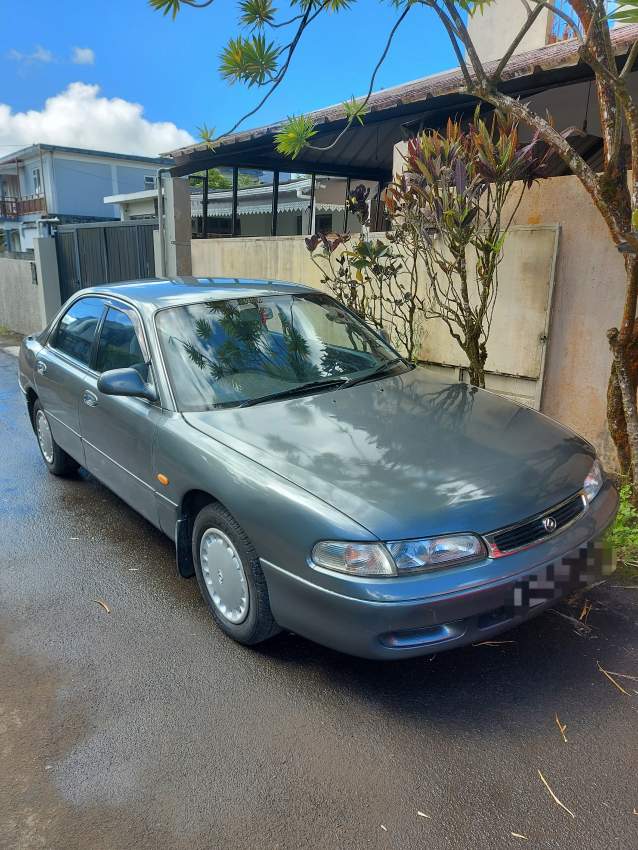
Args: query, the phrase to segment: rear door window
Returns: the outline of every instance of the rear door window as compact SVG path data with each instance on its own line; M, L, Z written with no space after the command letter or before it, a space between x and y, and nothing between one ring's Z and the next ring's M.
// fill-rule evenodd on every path
M110 307L107 313L101 330L97 353L96 369L99 373L115 369L134 367L146 378L147 369L135 326L130 316L122 310Z
M80 298L73 304L62 317L57 327L52 344L53 347L85 365L90 365L92 347L94 342L97 328L105 306L102 299L94 297Z

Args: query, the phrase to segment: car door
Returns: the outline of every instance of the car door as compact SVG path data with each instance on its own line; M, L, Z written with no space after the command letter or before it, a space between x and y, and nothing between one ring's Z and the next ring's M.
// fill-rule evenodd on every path
M50 335L46 345L39 351L36 360L35 384L39 399L47 416L53 437L60 447L78 462L84 465L84 453L80 434L79 415L80 398L90 371L97 329L106 305L104 299L94 296L86 296L74 301L62 316Z
M110 301L100 328L95 348L94 372L86 377L81 400L79 418L86 466L94 475L152 523L159 525L154 485L153 448L155 430L162 417L162 410L159 403L151 403L145 399L105 395L97 389L98 376L108 370L132 367L138 369L146 381L153 383L153 377L141 319L134 309L122 303Z

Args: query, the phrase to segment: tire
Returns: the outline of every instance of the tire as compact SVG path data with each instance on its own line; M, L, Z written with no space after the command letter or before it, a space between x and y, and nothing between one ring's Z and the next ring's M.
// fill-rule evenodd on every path
M200 591L220 629L241 644L252 645L262 642L277 634L280 630L272 615L266 583L255 548L242 528L229 512L217 504L209 504L200 511L194 522L192 540L193 561Z
M69 476L77 471L79 464L72 458L57 444L52 436L48 420L39 400L36 400L33 407L33 427L42 457L50 473L57 476Z

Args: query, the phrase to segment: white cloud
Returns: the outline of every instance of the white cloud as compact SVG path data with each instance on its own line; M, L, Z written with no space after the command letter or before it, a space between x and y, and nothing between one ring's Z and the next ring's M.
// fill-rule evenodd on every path
M32 53L26 54L12 48L7 54L7 58L14 61L24 63L32 63L37 62L50 63L55 60L54 54L49 50L37 44Z
M93 65L95 62L95 52L90 48L74 47L72 53L72 63L80 65Z
M100 86L74 82L59 94L47 99L42 111L13 112L9 105L0 103L0 150L4 155L10 151L9 145L16 149L38 142L124 153L154 156L166 151L193 143L193 137L185 130L178 128L173 122L153 122L143 117L143 106L122 99L100 96Z

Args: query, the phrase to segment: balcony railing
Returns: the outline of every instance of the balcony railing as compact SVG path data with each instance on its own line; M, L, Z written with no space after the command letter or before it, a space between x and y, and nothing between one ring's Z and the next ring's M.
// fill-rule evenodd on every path
M16 220L25 215L42 212L46 209L44 196L37 195L25 198L6 197L0 198L0 219Z

